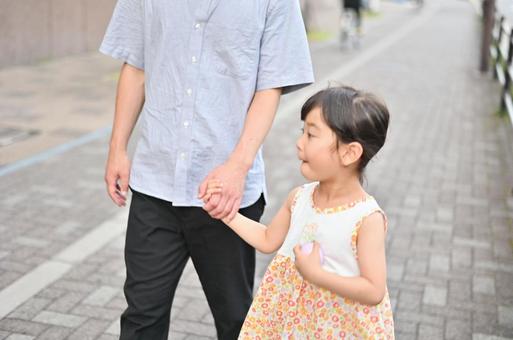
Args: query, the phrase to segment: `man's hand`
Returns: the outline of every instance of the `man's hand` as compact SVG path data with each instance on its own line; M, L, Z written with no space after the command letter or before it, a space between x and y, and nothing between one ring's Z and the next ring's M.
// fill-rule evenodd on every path
M307 254L303 253L299 244L294 247L295 261L296 266L301 275L308 281L311 283L316 284L316 283L323 271L321 264L321 260L320 247L319 243L315 241L311 253Z
M242 164L230 160L212 171L205 179L200 186L198 195L200 199L204 199L208 191L210 180L221 185L222 189L215 192L211 192L203 209L207 211L211 217L218 219L225 219L230 222L239 210L244 190L245 180L248 170Z
M105 178L108 193L113 202L120 207L126 205L127 194L128 190L128 183L130 172L130 161L125 151L118 151L110 150L106 167Z

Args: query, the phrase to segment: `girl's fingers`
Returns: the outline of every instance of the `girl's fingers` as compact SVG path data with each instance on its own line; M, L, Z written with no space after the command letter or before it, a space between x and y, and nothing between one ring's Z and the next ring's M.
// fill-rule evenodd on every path
M299 257L300 257L301 253L300 246L298 245L296 245L293 249L296 259Z
M213 189L208 189L206 193L201 199L206 203L214 194L221 193L222 191L222 189L220 188L211 188Z

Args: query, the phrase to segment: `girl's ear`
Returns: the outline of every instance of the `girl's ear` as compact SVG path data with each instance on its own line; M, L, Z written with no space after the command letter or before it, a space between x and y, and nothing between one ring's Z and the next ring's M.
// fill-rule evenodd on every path
M358 142L351 142L351 143L340 146L338 151L340 160L343 166L349 166L359 161L363 153L363 149L362 145Z

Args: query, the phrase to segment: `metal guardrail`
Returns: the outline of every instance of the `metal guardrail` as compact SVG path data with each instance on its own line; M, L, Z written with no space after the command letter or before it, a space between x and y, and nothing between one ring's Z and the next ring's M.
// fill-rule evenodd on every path
M492 43L490 47L490 54L492 59L494 78L498 80L502 87L501 101L500 108L508 113L508 114L513 125L513 101L512 97L513 65L512 66L513 56L513 28L506 18L498 13L496 13L494 25L492 33Z

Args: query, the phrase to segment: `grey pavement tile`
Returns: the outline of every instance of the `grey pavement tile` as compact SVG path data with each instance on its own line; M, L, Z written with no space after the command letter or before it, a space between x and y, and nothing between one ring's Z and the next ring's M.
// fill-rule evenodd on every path
M479 240L468 238L458 237L454 237L453 242L455 245L462 246L466 246L476 248L487 249L491 248L491 244L489 241Z
M71 334L69 335L68 340L84 340L89 339L93 340L97 339L99 335L103 333L110 323L104 320L89 319Z
M423 297L423 303L431 305L441 306L445 306L447 302L447 288L445 287L428 285L425 289Z
M450 258L447 256L433 254L430 258L429 267L430 271L437 271L448 272L450 268Z
M420 259L410 258L407 261L406 267L406 271L408 274L415 275L425 275L427 271L428 262L424 259Z
M173 339L182 340L187 338L188 336L188 334L186 333L178 332L171 330L169 334L169 339Z
M122 310L126 309L127 305L126 300L124 297L119 297L119 296L114 298L103 307L105 307L111 309L115 309ZM174 302L173 301L173 306L176 306L175 302L178 297L175 296Z
M101 286L87 297L83 301L84 304L96 306L104 306L119 293L119 288L116 288L108 286Z
M64 280L60 280L56 282L51 286L53 288L60 289L77 292L82 293L90 293L96 288L94 284L89 282L80 281Z
M105 331L106 334L114 335L118 335L119 337L120 331L120 320L118 319L114 320Z
M399 332L409 333L416 334L417 332L418 327L418 323L416 322L408 322L398 321L394 321L394 330L396 333Z
M12 312L7 316L10 318L16 319L31 320L52 301L48 299L39 298L35 297L30 299Z
M205 315L210 313L209 307L207 303L204 299L192 299L180 310L179 317L181 319L191 321L202 321Z
M22 334L11 334L5 339L8 340L32 340L36 338L33 336Z
M443 339L444 335L443 336L444 331L442 327L437 327L421 324L419 326L418 335L418 339L421 340Z
M59 298L67 293L67 291L60 289L59 289L48 287L38 293L35 297L46 299L51 299L51 300Z
M477 312L473 312L472 323L473 333L490 334L495 334L498 324L497 310L489 313Z
M49 242L47 241L48 240L31 238L31 237L20 236L12 241L16 243L23 246L27 246L31 247L42 248L48 246Z
M505 306L499 305L498 308L498 321L500 325L508 326L513 329L513 306Z
M420 292L416 292L402 291L402 289L399 293L397 308L400 308L402 310L419 311L422 303L422 293Z
M397 310L394 316L394 323L401 323L416 322L420 324L424 324L439 327L443 327L445 319L441 316L433 315L426 313L419 312L417 313L411 313L411 311L398 309Z
M37 337L37 340L63 340L67 338L68 336L73 330L72 328L59 326L52 326L48 328L42 333Z
M119 336L108 334L102 334L95 340L119 340ZM171 339L175 339L173 338L168 338Z
M175 319L171 324L171 328L175 331L189 334L193 336L197 336L216 337L216 332L215 327L209 324L207 324L196 322L186 321L188 320Z
M478 293L490 295L495 295L495 279L491 276L475 275L473 278L473 291L474 293Z
M54 302L45 309L55 312L66 313L73 309L77 305L78 305L81 300L83 300L86 295L85 293L71 291L53 301Z
M0 320L0 331L7 331L11 333L18 333L36 336L42 332L47 328L47 325L35 322L18 319L5 318Z
M401 281L403 276L404 270L404 265L399 263L394 262L396 263L388 263L387 266L387 278L388 280L397 281Z
M58 234L66 235L71 233L77 230L80 226L79 222L73 221L66 221L62 223L55 227L54 232Z
M468 267L472 266L472 252L470 248L464 247L454 247L451 252L452 266L454 268L464 267Z
M43 311L36 316L33 320L34 321L46 324L68 327L76 327L80 325L85 322L86 318L81 316L59 313L48 311Z
M511 338L509 338L498 336L491 334L473 333L472 336L472 340L511 340Z
M449 293L448 293L450 301L467 301L471 300L472 296L471 283L467 280L451 280L449 283Z
M472 329L471 325L469 321L453 320L447 320L445 331L445 339L449 340L470 339L472 333Z
M395 332L395 339L400 340L409 340L416 339L417 337L417 333L409 333L400 331L396 331L398 332Z
M204 336L190 335L186 337L186 340L215 340L216 338L217 337L209 336L211 337Z
M80 304L82 305L78 305L73 309L72 309L71 313L91 318L95 318L107 320L113 320L119 316L120 312L119 310L100 307L95 306L91 306Z

